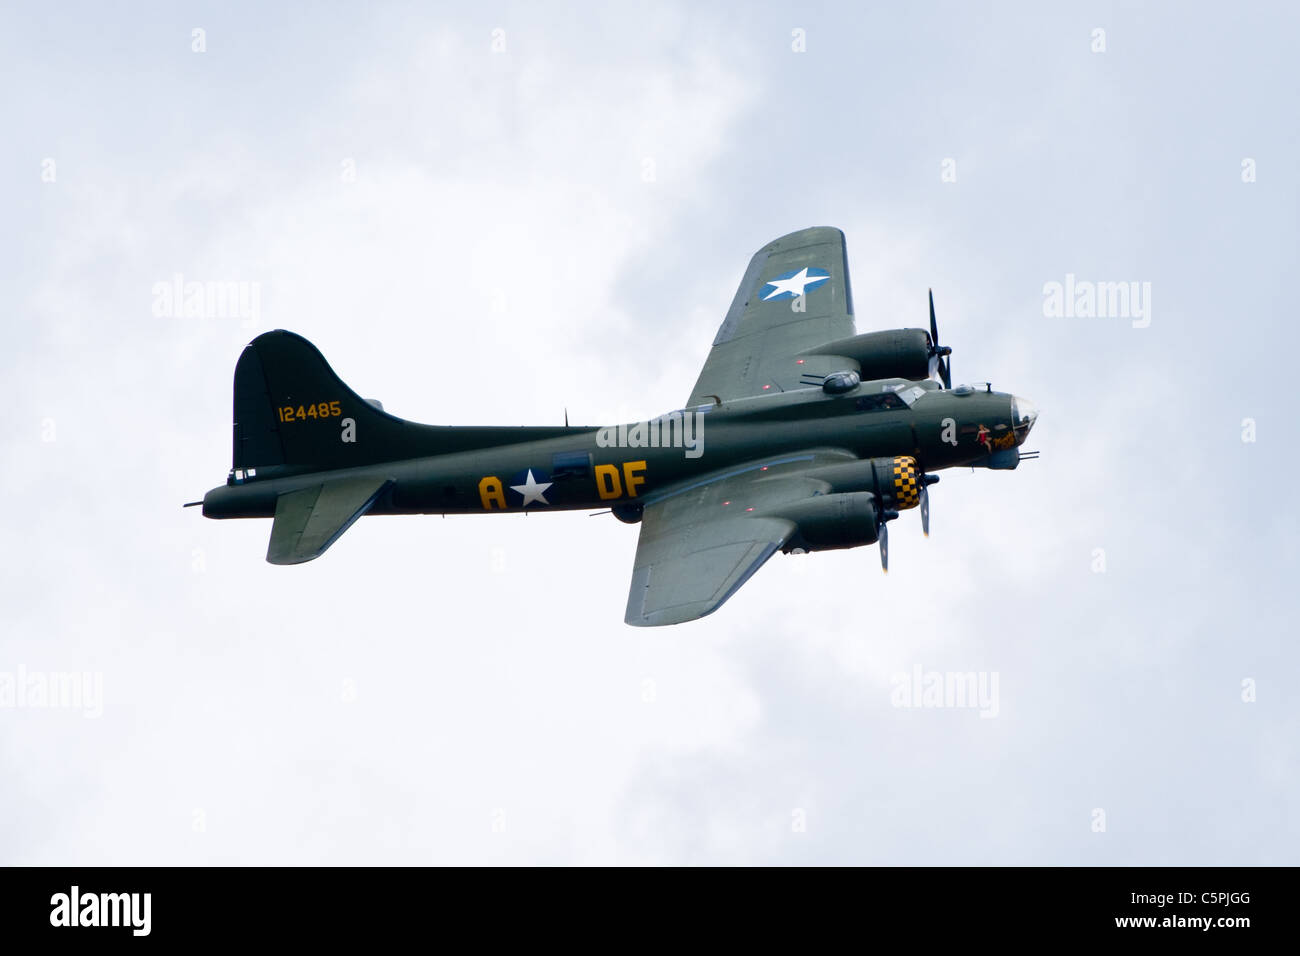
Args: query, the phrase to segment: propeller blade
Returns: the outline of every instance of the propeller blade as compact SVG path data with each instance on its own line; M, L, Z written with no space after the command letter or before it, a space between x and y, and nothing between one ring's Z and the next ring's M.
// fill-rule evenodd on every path
M922 484L919 495L920 499L919 503L923 530L923 534L928 538L930 529L930 515L928 489L926 485Z
M929 292L929 309L931 348L932 357L936 358L937 372L946 389L951 389L951 378L950 363L948 357L951 353L951 348L939 346L937 324L932 288Z
M884 573L888 574L888 537L887 524L883 522L879 525L878 534L878 542L882 568Z

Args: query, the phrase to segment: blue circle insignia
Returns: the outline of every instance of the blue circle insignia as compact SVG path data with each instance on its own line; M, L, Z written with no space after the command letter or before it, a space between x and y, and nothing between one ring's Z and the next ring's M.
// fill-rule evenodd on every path
M831 277L827 270L807 267L770 278L760 291L760 297L764 301L785 297L794 298L804 295L807 290L818 287Z

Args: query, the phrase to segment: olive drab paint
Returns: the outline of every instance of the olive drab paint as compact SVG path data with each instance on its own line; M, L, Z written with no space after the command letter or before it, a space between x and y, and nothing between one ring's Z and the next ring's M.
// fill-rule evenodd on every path
M259 335L244 349L235 369L232 467L225 484L206 493L202 513L211 518L273 517L268 562L293 565L319 557L363 514L477 514L606 509L624 522L644 522L624 620L639 626L678 623L712 613L774 553L877 544L887 570L887 524L914 508L929 532L929 488L941 470L962 466L1009 470L1035 455L1020 450L1038 416L1031 404L989 385L951 387L948 348L939 345L932 297L929 328L856 333L843 233L818 226L774 240L753 256L686 405L649 421L613 425L516 427L424 425L400 419L345 386L310 341L282 329Z

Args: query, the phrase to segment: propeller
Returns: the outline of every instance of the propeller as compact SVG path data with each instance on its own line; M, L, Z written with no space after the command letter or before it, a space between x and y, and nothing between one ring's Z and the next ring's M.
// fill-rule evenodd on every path
M950 363L947 357L951 355L951 348L938 345L938 338L937 323L934 305L932 289L929 289L929 300L930 336L931 340L930 353L932 358L936 359L936 367L945 388L951 389L951 378Z
M888 536L887 523L899 517L899 506L906 508L919 507L924 535L928 538L930 529L930 507L928 487L940 481L940 476L927 474L917 466L911 465L916 468L915 489L915 499L910 488L902 488L900 483L912 484L912 476L900 477L895 473L893 488L878 486L873 496L876 510L876 527L882 570L888 574Z
M881 509L877 521L877 541L879 548L882 569L884 573L888 574L888 537L887 522L898 517L899 512L891 509Z
M922 527L924 536L929 537L930 529L930 508L928 490L929 485L940 482L939 476L922 474L920 483L919 500L919 507L921 515Z
M879 547L882 570L888 574L888 536L887 523L899 517L900 511L896 509L896 502L888 492L878 491L875 496L877 540ZM921 472L919 476L916 505L920 510L923 532L928 538L930 529L930 508L928 487L940 481L939 476L931 475Z

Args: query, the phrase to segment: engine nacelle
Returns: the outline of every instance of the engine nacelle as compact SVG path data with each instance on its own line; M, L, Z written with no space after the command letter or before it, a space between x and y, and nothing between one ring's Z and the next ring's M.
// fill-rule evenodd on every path
M927 332L920 329L901 329L866 333L820 345L801 354L840 356L858 364L861 379L865 381L890 378L921 380L929 377L933 374L931 342Z
M877 515L874 496L868 493L847 493L823 495L788 504L767 513L772 516L784 518L795 523L798 529L783 550L787 552L798 549L809 551L840 549L872 544L877 541Z
M821 467L810 471L808 475L829 483L834 494L865 492L882 502L886 509L898 511L913 508L919 504L921 488L926 479L913 456L896 456L892 458L879 458L846 462Z

